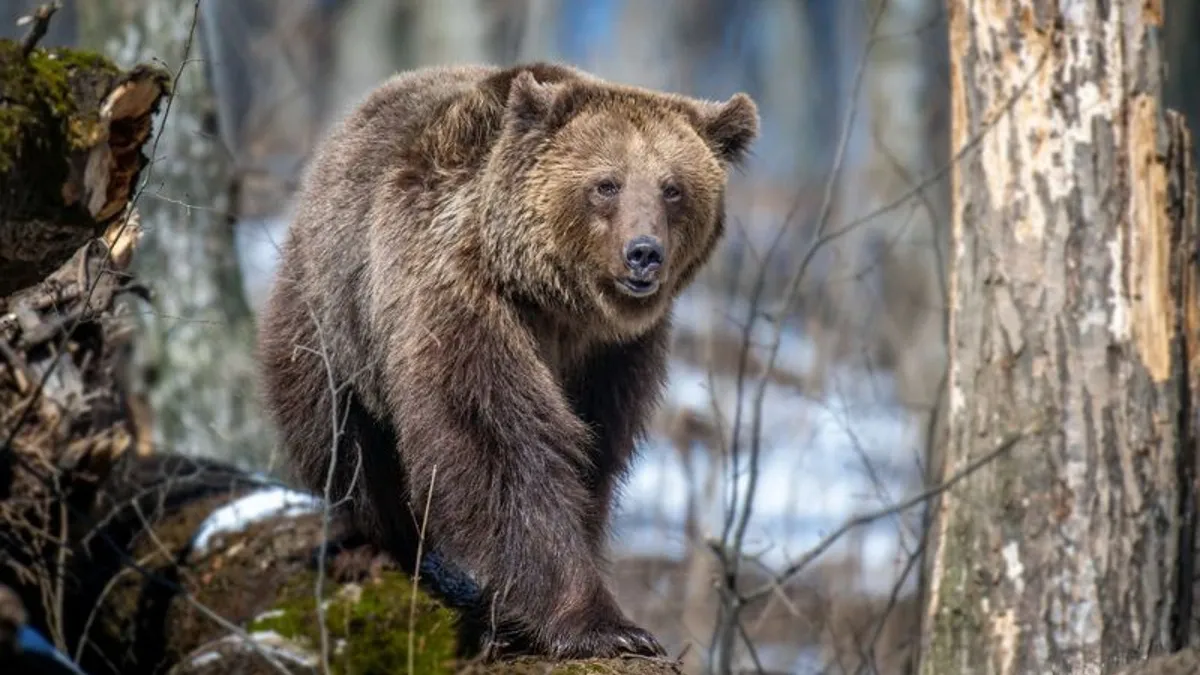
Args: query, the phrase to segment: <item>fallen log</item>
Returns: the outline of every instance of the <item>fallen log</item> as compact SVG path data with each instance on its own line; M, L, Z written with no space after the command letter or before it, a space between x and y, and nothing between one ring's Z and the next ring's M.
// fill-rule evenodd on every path
M457 613L433 599L408 576L357 551L325 552L320 499L227 465L175 455L126 453L115 463L85 512L69 518L70 555L58 573L61 585L52 584L61 613L57 630L41 605L30 609L30 622L48 635L58 630L60 649L75 658L88 675L115 674L322 673L325 653L332 673L381 673L404 672L434 673L638 673L660 675L680 673L676 662L633 658L552 663L530 657L497 663L472 663ZM322 598L323 618L317 611L317 595ZM324 575L318 558L325 553ZM40 569L53 569L47 560Z
M89 554L78 572L92 575L85 592L77 593L72 632L75 642L86 638L85 667L89 673L275 673L282 668L293 673L321 673L325 657L335 673L453 673L625 672L658 675L680 672L673 662L634 658L550 663L529 657L497 663L475 663L461 650L462 628L457 613L435 601L402 572L356 551L329 552L322 576L317 557L323 553L322 504L316 497L218 463L168 455L139 456L130 453L113 474L94 510L101 528L90 533ZM316 599L322 597L324 636ZM136 559L141 571L132 569L126 558Z

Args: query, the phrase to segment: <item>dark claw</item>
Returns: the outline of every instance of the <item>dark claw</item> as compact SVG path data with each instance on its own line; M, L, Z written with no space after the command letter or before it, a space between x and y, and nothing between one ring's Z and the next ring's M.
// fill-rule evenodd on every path
M556 639L551 646L551 652L557 659L600 658L611 658L626 654L630 654L651 657L661 657L666 655L666 651L651 633L632 624L624 622L604 622Z
M667 653L665 649L652 634L639 628L634 628L629 637L632 643L632 653L648 656L657 657L665 657Z

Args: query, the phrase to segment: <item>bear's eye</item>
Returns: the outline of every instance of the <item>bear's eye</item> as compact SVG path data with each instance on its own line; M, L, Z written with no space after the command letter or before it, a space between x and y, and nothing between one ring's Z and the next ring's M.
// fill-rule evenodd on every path
M665 201L670 202L678 202L682 197L682 192L680 188L672 183L667 185L662 188L662 195Z
M613 197L619 192L620 188L619 184L614 181L609 179L606 179L599 182L596 186L596 192L603 197Z

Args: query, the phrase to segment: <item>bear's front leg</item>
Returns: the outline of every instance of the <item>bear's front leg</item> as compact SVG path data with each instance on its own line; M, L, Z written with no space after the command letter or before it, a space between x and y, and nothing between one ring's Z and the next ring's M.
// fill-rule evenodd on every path
M537 356L531 336L502 305L489 311L465 310L437 312L416 331L395 337L388 365L391 400L412 503L422 510L428 498L429 512L415 514L426 522L427 545L472 573L483 589L498 636L512 631L531 641L535 649L559 658L614 656L623 653L660 655L665 652L653 636L626 619L605 583L585 526L593 498L583 479L591 467L588 427L572 413L553 377Z
M586 516L585 525L590 542L598 556L606 553L609 522L617 503L617 487L626 476L635 451L635 442L645 431L665 387L670 339L670 324L665 320L638 338L600 350L589 359L567 384L567 390L576 414L593 429L592 450L592 465L586 481L593 495L593 507Z

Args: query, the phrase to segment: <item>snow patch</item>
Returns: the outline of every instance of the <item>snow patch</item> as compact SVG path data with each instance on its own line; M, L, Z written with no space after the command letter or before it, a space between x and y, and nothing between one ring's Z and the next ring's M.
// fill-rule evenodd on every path
M251 524L275 517L299 515L315 511L321 508L323 500L311 494L278 486L269 486L255 491L215 510L202 522L193 540L194 551L199 555L204 554L212 537L219 533L237 532L243 530Z

